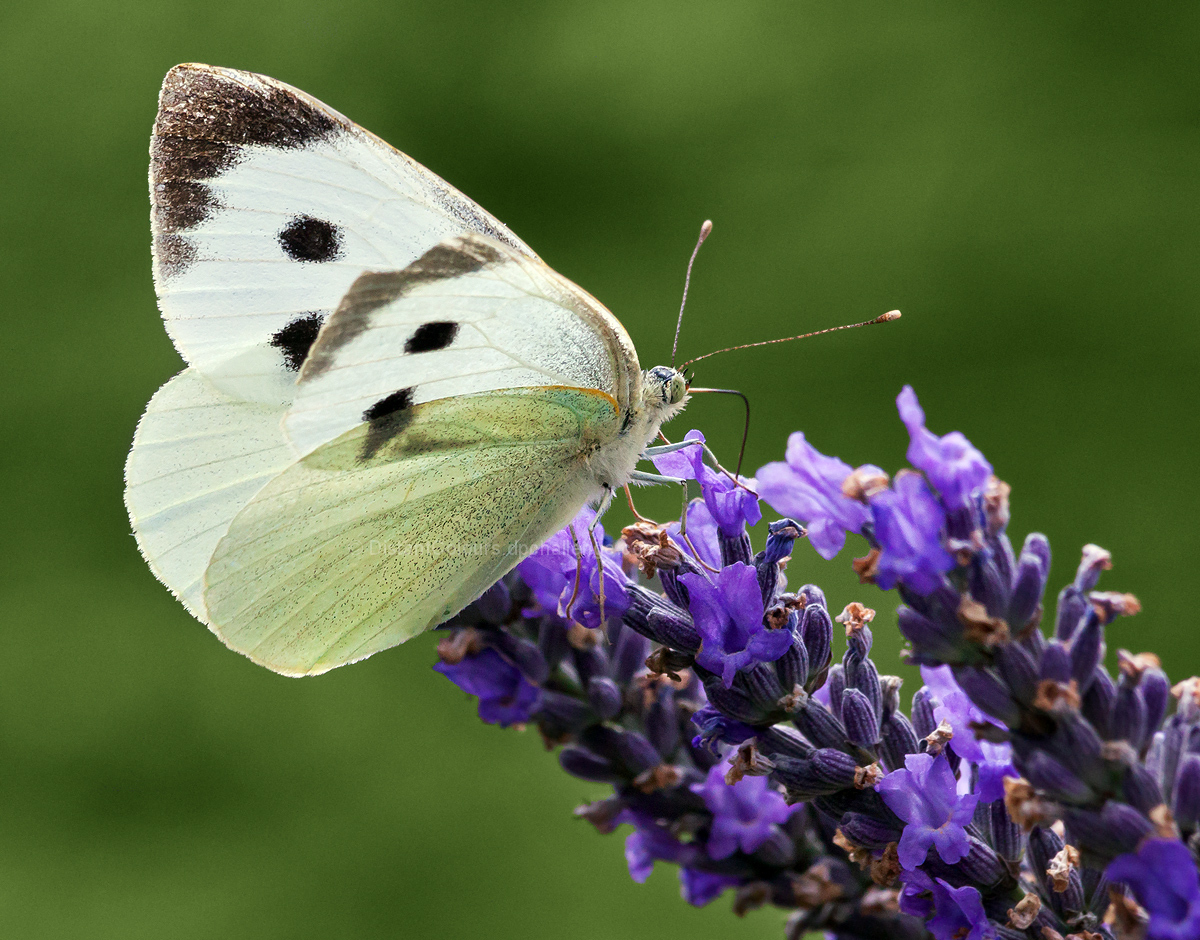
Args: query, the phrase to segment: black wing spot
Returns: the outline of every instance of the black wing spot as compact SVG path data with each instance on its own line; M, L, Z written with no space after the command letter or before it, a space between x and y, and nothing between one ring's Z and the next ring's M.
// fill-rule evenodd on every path
M342 236L337 226L329 222L305 215L294 217L278 235L279 243L286 254L294 260L304 262L327 262L340 257Z
M370 422L375 422L411 407L415 388L409 387L392 393L375 403L363 413L363 420Z
M448 321L437 321L422 324L408 340L405 345L405 353L420 353L444 349L452 343L458 332L459 324Z
M293 320L271 337L270 345L282 351L286 367L289 371L298 372L301 368L313 343L316 339L324 318L321 314L311 313Z
M412 420L411 408L416 387L408 387L392 393L376 402L363 412L363 420L368 423L367 433L360 456L361 460L370 460L382 446L405 430Z

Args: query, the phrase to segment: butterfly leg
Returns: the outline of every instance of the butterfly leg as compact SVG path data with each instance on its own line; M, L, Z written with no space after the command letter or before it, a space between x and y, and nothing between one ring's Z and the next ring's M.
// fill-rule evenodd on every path
M573 524L569 524L567 528L570 534L573 546L576 563L576 570L572 592L564 611L563 615L565 619L570 620L572 607L578 596L580 584L580 573L582 569L582 555L577 537Z
M683 509L680 521L682 535L686 532L686 511L688 500L688 480L683 478L667 476L635 470L630 474L630 482L645 485L653 485L676 484L681 485L683 497Z
M606 623L603 558L594 531L602 516L606 513L612 502L613 494L612 488L604 484L604 495L588 530L589 537L597 564L599 609L600 613L600 621L602 625Z
M702 442L695 440L687 440L668 444L645 448L641 455L642 459L658 456L675 452L691 446L702 445Z
M660 475L635 470L631 475L630 482L646 484L678 484L682 485L683 501L680 519L680 529L679 534L701 566L710 571L717 571L704 562L687 534L686 527L688 500L688 480L681 478Z

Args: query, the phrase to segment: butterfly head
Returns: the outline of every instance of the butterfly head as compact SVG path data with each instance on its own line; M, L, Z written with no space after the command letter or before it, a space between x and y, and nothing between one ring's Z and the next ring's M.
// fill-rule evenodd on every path
M643 403L647 411L655 415L659 422L664 422L675 416L684 406L688 397L689 384L684 374L673 368L665 366L657 366L645 371L643 379Z

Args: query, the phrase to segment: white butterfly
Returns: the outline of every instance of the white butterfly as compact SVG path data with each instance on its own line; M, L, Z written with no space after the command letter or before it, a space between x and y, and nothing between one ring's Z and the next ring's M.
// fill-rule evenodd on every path
M155 283L167 330L189 366L155 394L140 421L126 467L126 503L139 546L155 574L227 645L283 675L315 675L395 645L455 614L574 516L582 506L641 476L635 466L662 423L683 409L689 391L682 373L663 366L643 372L627 332L598 301L548 267L499 221L422 166L302 91L253 73L189 64L171 69L163 84L151 145L150 179Z

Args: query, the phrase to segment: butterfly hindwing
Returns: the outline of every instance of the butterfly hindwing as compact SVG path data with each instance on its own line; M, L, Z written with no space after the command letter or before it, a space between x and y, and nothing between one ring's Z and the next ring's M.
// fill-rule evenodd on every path
M623 416L639 394L640 371L631 341L618 321L593 298L542 263L486 236L465 235L440 243L402 271L365 273L356 282L319 335L300 374L296 396L284 425L298 453L305 453L360 423L373 409L386 408L390 397L403 392L411 403L504 388L560 385L595 389L612 397Z
M536 257L504 225L428 170L309 95L265 76L202 65L180 65L164 79L152 140L150 180L156 288L169 333L183 357L229 393L250 399L288 402L297 372L318 329L362 270L400 270L446 237L472 232L482 233L529 257Z
M224 394L193 368L176 375L154 395L138 425L125 470L125 500L138 545L158 577L174 592L193 615L207 624L208 618L202 599L203 576L213 551L234 517L265 483L285 469L295 458L281 428L282 408L258 402L246 402Z
M231 647L273 670L290 675L317 674L397 644L438 623L470 602L573 516L595 485L583 466L596 447L615 436L619 415L611 397L591 389L517 388L410 404L363 423L309 455L269 482L238 515L217 548L206 575L205 601L216 632Z

